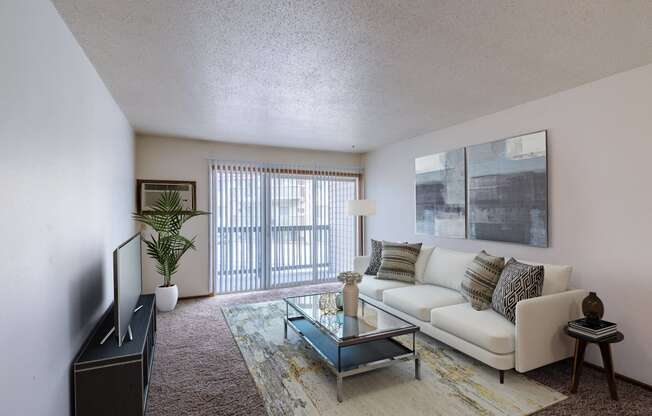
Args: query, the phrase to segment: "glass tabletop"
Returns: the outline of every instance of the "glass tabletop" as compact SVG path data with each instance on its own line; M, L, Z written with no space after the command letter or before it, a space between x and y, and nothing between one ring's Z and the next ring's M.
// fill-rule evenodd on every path
M338 340L345 340L358 337L360 338L411 329L416 329L417 327L402 319L360 299L358 303L358 317L352 317L344 315L343 311L338 309L336 305L338 292L329 292L309 295L284 298L290 308L287 314L291 315L293 311L308 319L327 332L334 338Z

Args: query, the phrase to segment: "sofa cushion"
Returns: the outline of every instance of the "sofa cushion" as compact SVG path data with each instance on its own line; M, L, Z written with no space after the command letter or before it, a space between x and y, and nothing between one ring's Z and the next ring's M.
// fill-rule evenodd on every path
M442 287L431 285L416 285L407 287L383 291L383 303L388 306L426 322L430 320L430 313L432 309L461 303L465 301L460 293L456 291Z
M432 284L459 291L467 267L475 257L476 253L470 253L444 249L436 247L431 256L424 274L424 283Z
M492 309L504 316L511 322L515 322L516 318L516 306L519 301L541 296L542 292L544 277L544 268L540 265L530 265L521 263L514 259L510 259L505 266L502 272L492 298Z
M572 266L568 265L543 264L539 263L521 260L517 260L522 263L532 265L542 265L544 269L544 278L542 295L547 295L564 292L568 289L570 279L572 272Z
M491 309L479 311L474 310L469 303L460 304L431 310L431 324L437 328L496 354L508 354L515 352L515 325L496 312Z
M461 292L464 297L471 305L476 310L482 310L491 308L492 296L505 264L504 258L489 255L483 249L468 266L463 280L461 286Z
M414 286L411 284L393 280L383 280L375 278L375 276L368 275L364 275L362 281L358 286L360 293L380 301L382 301L383 292L389 289L393 289Z
M415 266L422 244L418 243L411 244L407 243L394 243L383 241L381 265L376 275L378 279L392 280L396 280L410 283L414 283L415 279Z
M415 265L415 281L423 284L425 269L432 254L435 248L434 246L426 246L422 245L418 256Z

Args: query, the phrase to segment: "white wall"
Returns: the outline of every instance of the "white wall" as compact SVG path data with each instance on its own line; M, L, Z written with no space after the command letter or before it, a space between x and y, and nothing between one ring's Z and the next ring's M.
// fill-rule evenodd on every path
M0 415L70 415L71 363L79 348L113 298L111 251L116 245L135 231L129 216L134 202L133 133L128 123L81 49L48 0L10 0L0 2L0 179L4 196L0 210Z
M284 148L234 144L197 140L148 136L138 136L136 140L136 177L142 179L188 180L197 181L197 209L209 211L208 184L209 175L208 166L209 159L236 161L251 161L273 163L287 163L310 166L339 167L357 167L361 165L361 158L360 154L303 150ZM197 251L189 251L182 260L180 268L174 278L179 288L180 296L195 296L209 294L209 241L208 216L191 219L184 228L184 235L197 237ZM162 278L156 273L152 261L145 255L146 261L143 274L144 291L153 292L156 286L160 284Z
M606 318L617 322L625 336L625 341L613 347L618 373L652 384L652 332L648 321L652 310L652 269L649 264L652 230L651 158L652 150L652 65L646 66L449 128L397 143L369 153L365 158L367 196L378 200L378 214L368 219L368 236L376 239L422 241L465 251L485 249L492 253L548 262L574 265L572 285L595 290L605 303ZM545 249L491 242L432 238L414 234L414 158L467 145L486 142L542 129L548 129L550 248ZM601 363L597 352L591 351L591 361Z

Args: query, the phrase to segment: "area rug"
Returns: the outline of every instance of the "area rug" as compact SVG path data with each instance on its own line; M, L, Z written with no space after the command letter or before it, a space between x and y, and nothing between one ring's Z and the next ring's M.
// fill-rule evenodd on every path
M480 415L529 415L567 398L563 394L514 372L507 372L504 385L499 384L497 371L426 336L419 336L416 347L421 357L421 380L415 380L413 363L404 363L344 379L344 402L337 403L335 377L312 349L289 329L287 341L283 335L283 319L286 309L282 300L263 303L223 306L222 311L250 372L262 397L269 415L351 416L356 415L443 415L453 416Z

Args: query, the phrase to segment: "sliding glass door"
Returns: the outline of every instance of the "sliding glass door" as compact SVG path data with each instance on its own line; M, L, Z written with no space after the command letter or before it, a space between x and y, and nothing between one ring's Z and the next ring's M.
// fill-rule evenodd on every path
M211 184L212 197L211 212L211 224L212 230L211 253L213 273L218 273L221 279L218 287L220 292L229 292L259 289L265 287L263 255L265 251L265 178L258 172L251 170L226 169L219 171L213 170Z
M211 266L214 278L214 292L225 293L283 287L334 280L337 273L351 268L356 245L356 219L345 215L346 200L356 199L359 176L356 172L312 171L287 167L274 167L245 164L229 164L214 162L211 167Z
M313 198L312 179L303 177L288 175L271 175L270 248L271 260L270 287L279 287L302 283L308 283L314 281L313 268Z

